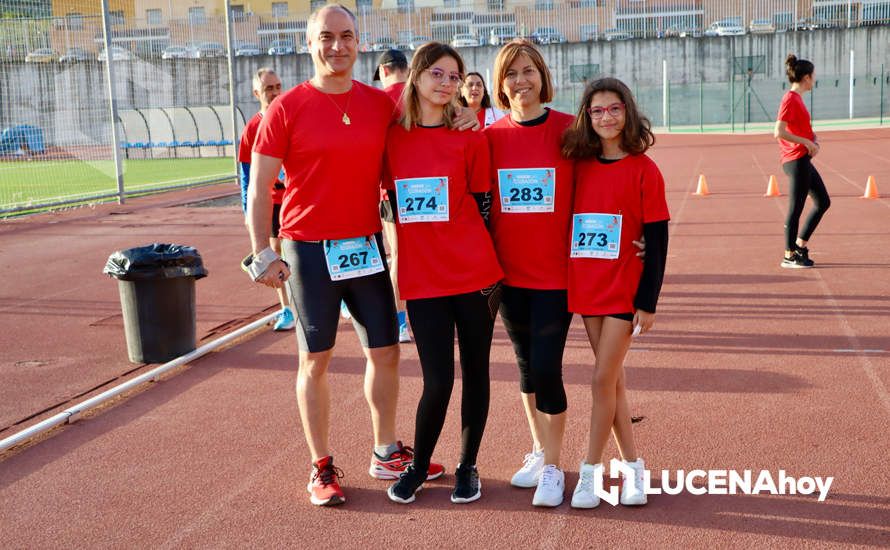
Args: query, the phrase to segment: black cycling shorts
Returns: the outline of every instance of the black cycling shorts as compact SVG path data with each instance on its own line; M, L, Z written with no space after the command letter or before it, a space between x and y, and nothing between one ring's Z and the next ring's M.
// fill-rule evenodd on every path
M327 268L323 241L296 241L282 239L282 255L290 266L291 276L287 282L298 321L296 330L299 348L304 351L317 352L326 351L334 346L339 322L341 301L345 302L351 314L354 327L364 348L378 348L398 344L398 326L393 291L388 269L371 275L337 281L332 281ZM374 235L380 252L384 251L382 235L379 231Z
M280 224L280 220L281 204L273 204L272 227L271 238L278 238L281 225Z

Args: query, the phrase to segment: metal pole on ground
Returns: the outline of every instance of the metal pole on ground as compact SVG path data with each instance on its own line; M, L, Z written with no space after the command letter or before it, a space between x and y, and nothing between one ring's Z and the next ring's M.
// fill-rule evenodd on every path
M667 62L666 58L663 62L663 123L665 127L669 128L669 113L668 90L668 83Z
M881 66L880 95L880 107L879 124L883 126L884 101L884 84L885 76L884 69L884 65L882 62Z
M700 124L700 133L703 133L703 76L700 76L700 85L699 104L700 110L699 114Z
M854 112L854 85L855 81L854 76L854 50L850 49L850 64L849 87L849 118L852 119Z
M121 160L119 139L117 127L118 114L114 88L114 57L111 44L112 40L110 25L109 5L108 0L102 0L102 14L103 36L106 58L106 82L108 93L111 119L112 149L115 169L118 199L119 204L123 204L125 199L122 164Z
M236 178L239 171L239 167L237 149L239 141L235 103L234 56L234 42L231 12L231 0L225 0L225 21L226 39L228 47L227 66L229 85L229 97L232 127L233 159Z

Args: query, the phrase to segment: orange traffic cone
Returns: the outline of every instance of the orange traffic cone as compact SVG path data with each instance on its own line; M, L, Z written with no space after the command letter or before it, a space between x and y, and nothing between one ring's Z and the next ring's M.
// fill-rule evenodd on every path
M770 175L767 190L764 196L767 197L781 196L778 185L777 180L775 175Z
M701 174L698 181L698 185L694 195L699 195L704 196L710 194L705 176Z
M875 199L879 198L879 194L877 188L875 179L873 175L868 176L866 188L864 194L861 198L871 199Z

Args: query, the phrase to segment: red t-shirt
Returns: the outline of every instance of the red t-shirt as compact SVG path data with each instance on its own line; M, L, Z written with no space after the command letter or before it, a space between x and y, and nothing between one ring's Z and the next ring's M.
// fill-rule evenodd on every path
M776 120L787 122L787 132L813 141L815 137L810 121L810 116L800 93L788 90L782 98ZM785 163L802 157L808 154L807 148L803 145L779 139L779 144L781 155L781 162Z
M491 214L492 235L500 263L505 272L504 283L511 286L535 289L567 289L569 237L572 209L574 161L565 159L560 153L562 134L573 121L573 116L550 109L546 122L536 126L523 126L506 116L484 130L491 149L493 204ZM499 173L505 178L511 173L499 171L520 168L555 169L555 180L551 183L553 190L552 212L503 212Z
M384 92L392 99L396 106L397 113L401 113L401 95L403 90L405 86L405 82L397 82L388 87L384 88Z
M263 112L258 112L245 124L241 136L239 147L238 159L240 163L250 163L253 146L256 138L258 128L263 116ZM272 190L272 198L273 204L278 205L282 204L285 186L281 180L276 180Z
M393 119L393 101L382 91L353 80L351 90L343 94L325 94L317 90L307 81L282 94L269 107L260 125L254 149L257 153L282 159L287 179L281 214L281 237L293 240L317 240L349 238L370 235L381 230L378 206L381 171L386 132ZM343 123L344 110L350 120L349 126Z
M615 163L603 164L595 159L580 161L575 164L575 191L573 213L590 213L620 214L622 218L618 259L570 258L568 301L570 311L584 315L603 315L634 312L634 301L644 264L636 254L638 250L632 242L642 236L643 224L666 220L670 218L666 202L664 178L656 165L646 154L628 156Z
M396 190L396 181L412 178L448 178L448 221L401 223L398 211L396 216L399 251L398 286L402 299L417 299L456 295L479 290L495 283L503 277L491 240L472 193L488 192L490 166L488 146L485 137L479 132L451 130L445 127L429 128L416 128L409 132L398 124L389 129L385 159L384 188ZM404 189L405 182L398 183Z

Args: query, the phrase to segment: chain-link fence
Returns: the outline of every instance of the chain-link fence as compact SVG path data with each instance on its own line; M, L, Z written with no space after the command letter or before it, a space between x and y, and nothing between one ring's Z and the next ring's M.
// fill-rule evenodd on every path
M274 66L287 89L311 76L312 65L306 45L306 20L310 9L324 4L315 0L264 3L269 13L254 13L233 1L228 22L223 0L197 0L193 3L113 1L104 11L102 0L0 1L0 216L48 206L121 198L128 194L233 179L235 143L242 124L258 109L249 80L258 66ZM428 40L447 41L459 47L468 67L489 77L498 46L517 36L539 43L556 80L555 108L574 113L585 83L599 75L614 75L628 82L653 123L675 131L746 130L771 122L787 85L782 62L790 50L816 63L818 84L806 100L815 120L864 118L883 123L890 85L884 64L890 50L890 2L820 0L640 0L533 0L526 2L443 0L434 2L358 0L344 2L357 13L361 42L354 78L370 83L377 52L393 47L409 52ZM228 48L227 27L231 30L232 48Z

